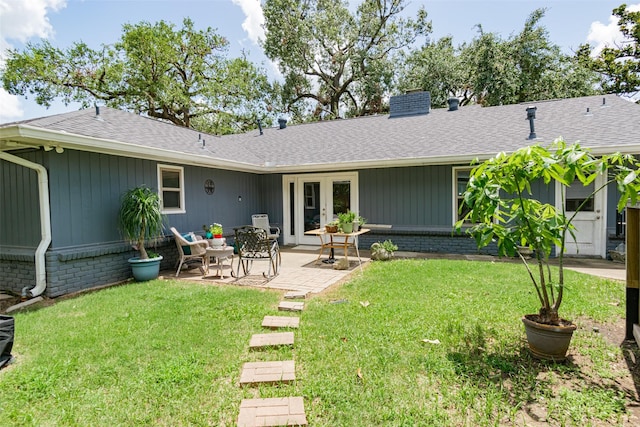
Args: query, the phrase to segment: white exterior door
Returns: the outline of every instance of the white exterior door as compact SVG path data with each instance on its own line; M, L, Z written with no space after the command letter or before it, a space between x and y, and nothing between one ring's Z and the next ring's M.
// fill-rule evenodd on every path
M564 201L567 218L575 217L572 222L575 227L575 238L567 236L565 255L572 256L599 257L606 258L606 188L598 192L594 197L589 198L593 191L604 183L604 177L598 177L593 183L585 187L578 180L570 187L566 189ZM557 209L562 209L562 200L556 200ZM575 210L586 200L586 203L576 215ZM560 196L561 188L557 188L556 194Z
M357 172L333 174L293 175L283 176L284 226L283 240L285 244L319 245L320 241L317 236L310 236L303 234L307 231L319 228L332 221L338 214L350 210L358 213L357 180L358 176Z

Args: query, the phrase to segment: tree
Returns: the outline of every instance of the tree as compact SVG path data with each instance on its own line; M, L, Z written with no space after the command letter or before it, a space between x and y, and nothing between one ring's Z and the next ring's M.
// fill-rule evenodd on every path
M351 116L380 112L384 107L383 99L387 96L394 76L391 56L415 42L418 37L430 33L431 25L426 20L426 12L421 8L415 19L404 19L399 16L405 7L406 0L363 0L354 14L349 11L347 2L340 0L268 0L262 5L265 18L266 36L263 45L267 56L278 63L285 80L283 98L287 110L300 115L307 111L316 119L340 117L342 111Z
M613 10L613 15L619 18L618 26L625 39L620 45L606 47L593 57L594 51L588 44L580 46L576 56L584 64L604 76L603 89L607 92L632 95L640 93L640 11L632 12L627 9L627 4L624 4Z
M408 55L400 82L400 88L420 88L431 91L434 105L442 105L447 96L461 97L461 105L473 103L489 106L548 99L590 95L596 93L597 75L583 66L574 58L563 54L558 46L551 43L547 30L539 24L545 13L545 9L537 9L528 17L521 32L505 40L495 33L487 33L478 25L479 34L470 42L454 48L450 38L442 39L436 43L428 44Z
M76 42L67 50L58 49L46 41L41 44L28 44L24 52L11 51L1 78L6 91L14 95L34 94L38 104L49 106L54 99L61 98L65 105L74 100L86 107L98 101L103 102L108 106L143 114L168 121L180 126L191 127L214 133L229 133L255 127L258 111L263 111L270 88L265 72L257 68L245 58L228 59L223 55L229 42L210 28L196 32L191 19L184 19L182 28L176 30L173 25L162 21L155 24L145 22L124 25L120 41L113 45L104 45L98 50L92 50L84 42Z
M399 76L398 89L403 92L417 88L430 92L432 105L438 107L446 107L448 98L460 95L466 86L465 73L460 55L453 45L452 37L445 37L435 42L429 43L421 49L414 50L407 55ZM463 96L462 105L468 104L469 99Z

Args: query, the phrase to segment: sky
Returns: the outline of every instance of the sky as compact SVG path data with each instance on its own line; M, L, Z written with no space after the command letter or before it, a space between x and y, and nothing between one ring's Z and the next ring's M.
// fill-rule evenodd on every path
M228 57L239 57L244 50L253 62L264 67L272 79L280 78L277 68L263 53L260 42L264 37L263 16L259 0L0 0L0 68L4 63L7 49L23 49L26 43L38 43L45 39L61 50L81 40L95 50L104 44L113 44L121 37L123 24L133 24L143 21L154 23L162 20L173 23L180 29L185 16L191 18L197 29L213 28L230 41ZM625 0L559 0L551 1L517 0L410 0L404 12L405 16L415 15L418 8L424 4L433 27L432 40L451 35L455 46L469 41L478 34L477 24L481 25L484 32L494 32L505 38L521 31L528 16L537 8L546 8L547 12L541 23L548 30L551 41L561 47L565 53L572 53L584 42L598 47L620 39L616 20L610 13ZM31 99L13 96L0 89L0 123L15 121L72 111L79 108L78 104L65 105L58 101L49 108L39 106ZM633 10L640 10L640 2L627 0L626 4ZM351 0L352 6L360 2Z

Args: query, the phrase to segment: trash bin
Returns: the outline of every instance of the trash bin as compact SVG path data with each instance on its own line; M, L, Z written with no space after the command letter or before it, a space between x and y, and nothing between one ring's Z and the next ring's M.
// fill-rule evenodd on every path
M4 315L0 315L0 369L10 362L12 358L11 352L13 345L14 339L15 321L13 317Z

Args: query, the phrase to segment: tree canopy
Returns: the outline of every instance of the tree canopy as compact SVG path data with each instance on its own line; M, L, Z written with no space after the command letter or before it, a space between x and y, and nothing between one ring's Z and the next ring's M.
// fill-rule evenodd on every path
M625 3L613 10L613 15L619 18L618 26L625 39L620 45L606 47L592 57L594 50L587 44L581 46L577 54L580 61L606 78L602 86L605 91L620 94L637 95L640 91L640 11L633 12L628 10Z
M265 72L257 68L245 57L229 59L224 56L228 41L210 28L200 31L195 30L192 20L184 19L182 28L176 30L173 25L163 21L153 24L145 22L124 25L121 39L113 45L104 45L98 50L91 49L84 42L76 42L66 50L58 49L46 41L39 44L28 44L23 52L10 51L2 77L4 89L14 95L34 94L37 104L48 106L58 97L66 104L76 100L85 106L102 101L108 106L143 114L187 127L193 127L212 133L232 133L255 127L256 117L264 111L271 91Z
M546 28L539 24L545 13L545 9L538 9L530 14L521 32L505 40L495 33L487 33L478 25L479 34L470 42L455 48L449 36L411 52L399 77L399 87L404 89L419 88L430 91L435 106L444 106L448 97L454 96L461 99L461 105L473 103L489 106L556 98L582 96L596 93L597 75L580 64L575 58L562 54L560 48L551 42Z
M262 7L265 18L266 38L263 44L266 55L278 64L285 80L282 100L288 111L298 117L310 112L313 119L341 117L343 110L349 117L379 112L384 108L383 98L389 94L394 77L393 54L412 45L418 37L429 34L432 25L426 19L427 13L421 8L415 19L400 17L407 0L362 0L354 14L349 10L347 1L338 0L266 0Z

